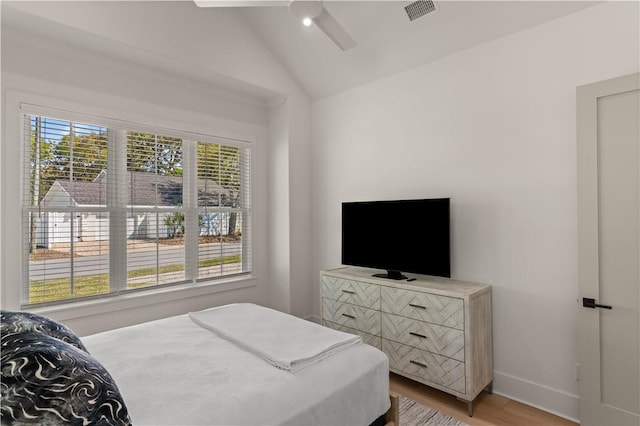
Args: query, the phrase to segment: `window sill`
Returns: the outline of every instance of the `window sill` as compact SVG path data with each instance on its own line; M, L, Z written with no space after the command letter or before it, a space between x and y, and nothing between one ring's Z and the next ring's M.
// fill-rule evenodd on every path
M151 305L173 302L179 300L192 298L215 293L235 290L255 286L256 276L245 276L240 278L232 278L224 280L206 281L193 284L170 286L160 289L127 293L107 298L82 301L70 302L65 304L31 309L30 311L37 314L54 317L60 321L70 320L129 309L133 309Z

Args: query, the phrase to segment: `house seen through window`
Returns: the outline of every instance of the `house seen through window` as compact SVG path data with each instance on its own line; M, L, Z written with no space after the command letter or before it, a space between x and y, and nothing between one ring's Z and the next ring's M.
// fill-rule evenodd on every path
M38 115L24 114L23 233L23 274L22 305L54 303L85 297L102 297L141 288L150 289L165 285L190 283L250 272L250 144L235 141L199 140L167 131L162 133L136 125L135 130L109 125L86 123Z

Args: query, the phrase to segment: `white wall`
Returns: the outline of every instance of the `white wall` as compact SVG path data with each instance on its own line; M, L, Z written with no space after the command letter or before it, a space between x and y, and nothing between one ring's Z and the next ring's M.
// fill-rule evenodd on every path
M116 111L123 116L158 126L184 128L222 136L248 138L254 142L254 271L253 278L240 283L226 283L215 289L199 287L178 297L172 292L143 299L138 294L101 308L93 305L51 309L46 312L66 322L81 334L85 334L235 301L249 301L269 305L273 302L270 279L273 270L289 271L279 276L289 282L278 283L284 290L279 296L294 302L286 309L301 316L310 316L313 280L309 266L304 272L291 265L291 251L310 257L310 244L293 241L276 260L270 259L270 234L290 236L290 221L278 221L270 228L268 218L281 210L310 229L310 188L293 202L304 206L272 205L269 182L278 181L277 189L288 202L290 191L298 192L299 183L292 185L290 180L311 181L308 175L297 177L301 171L291 162L309 162L309 103L306 96L271 55L238 14L229 10L217 13L198 8L191 2L2 2L2 186L1 191L2 243L0 247L2 302L3 308L18 309L19 268L6 266L20 264L19 251L13 242L21 240L16 224L20 221L19 187L10 183L18 176L19 139L17 102L25 99L38 104L58 103L73 110L73 105L85 105L93 113ZM274 163L270 149L272 142L289 154ZM274 122L274 111L284 107L279 122ZM278 125L285 131L272 131Z
M574 419L578 418L578 387L573 375L577 358L577 263L575 86L639 71L638 2L610 2L361 87L313 103L312 112L315 266L317 270L340 265L340 202L353 200L452 197L452 278L488 283L493 286L494 371L495 391ZM316 286L314 306L319 306L319 293Z

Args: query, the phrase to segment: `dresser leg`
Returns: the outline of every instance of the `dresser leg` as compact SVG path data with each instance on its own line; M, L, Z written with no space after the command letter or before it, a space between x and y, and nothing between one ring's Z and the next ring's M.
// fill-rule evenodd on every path
M469 417L472 417L473 415L473 401L469 401L459 398L457 398L458 400L467 404L467 410Z
M491 381L487 386L485 389L485 390L488 394L492 394L493 392L493 381Z

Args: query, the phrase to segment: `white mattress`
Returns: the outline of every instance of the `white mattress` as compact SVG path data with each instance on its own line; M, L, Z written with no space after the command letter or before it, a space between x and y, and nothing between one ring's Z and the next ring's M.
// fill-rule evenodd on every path
M82 339L90 353L104 365L114 378L122 394L134 425L344 425L368 425L389 409L388 358L382 352L368 345L362 344L345 349L318 363L295 373L276 368L257 356L241 349L232 343L197 325L186 315L169 318L88 336Z

